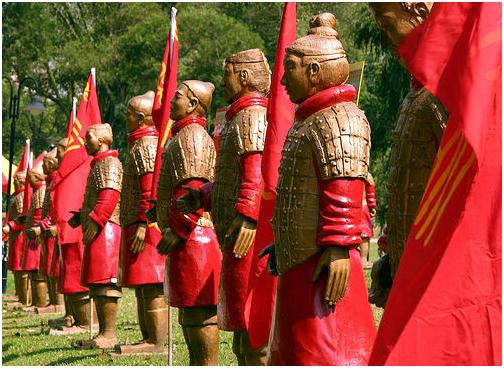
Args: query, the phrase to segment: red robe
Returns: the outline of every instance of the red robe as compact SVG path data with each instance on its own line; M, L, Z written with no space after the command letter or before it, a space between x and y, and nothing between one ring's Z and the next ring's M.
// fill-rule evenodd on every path
M25 240L23 257L22 262L22 269L25 271L38 271L40 267L40 261L41 247L36 239L30 239L26 237ZM42 207L38 208L35 208L33 212L33 225L38 224L41 219L42 211ZM41 181L40 181L33 186L33 197L35 197L35 191L39 189L42 185L46 185ZM33 199L32 201L32 207L33 205Z
M371 238L373 235L373 227L370 212L371 209L376 209L376 201L375 186L371 185L366 182L365 187L365 200L363 201L362 212L361 230L362 232L361 236L364 238Z
M25 238L24 231L24 225L20 224L16 224L13 218L6 224L10 227L10 232L13 233L20 232L16 239L12 244L9 244L8 251L8 258L7 269L13 271L22 271L22 259L24 251ZM22 187L11 194L14 196L18 195L24 192L24 187ZM14 199L12 197L12 202Z

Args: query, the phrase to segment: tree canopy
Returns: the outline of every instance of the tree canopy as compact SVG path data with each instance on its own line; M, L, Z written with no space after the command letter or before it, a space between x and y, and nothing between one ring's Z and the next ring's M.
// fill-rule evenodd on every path
M177 6L179 29L179 80L200 79L215 83L216 91L209 119L213 118L216 108L225 106L220 86L223 59L228 55L249 48L262 48L273 70L278 33L284 3L15 3L3 2L2 6L3 16L3 74L17 81L26 76L32 76L38 81L47 111L37 118L23 111L16 125L15 164L21 156L24 139L30 138L36 154L54 143L64 135L73 96L79 99L91 67L96 68L98 94L103 121L111 123L114 133L114 146L124 153L127 145L125 123L126 104L131 97L155 89L169 25L171 6ZM372 171L376 176L379 205L379 216L383 219L386 208L385 186L387 174L389 147L399 105L408 88L409 77L383 44L366 3L297 3L297 35L306 35L310 16L327 11L336 15L338 32L351 62L366 60L363 89L361 93L360 106L366 113L372 127ZM10 128L8 117L9 84L3 81L2 134L3 154L8 157ZM27 89L23 95L22 108L30 101Z

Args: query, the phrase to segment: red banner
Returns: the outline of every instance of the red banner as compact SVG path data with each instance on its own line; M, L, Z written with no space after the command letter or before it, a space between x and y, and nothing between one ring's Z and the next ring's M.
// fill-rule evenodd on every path
M77 242L82 239L82 231L81 227L74 229L68 225L68 221L72 216L71 211L77 211L81 208L84 197L87 179L90 169L90 162L93 158L88 155L84 147L86 131L90 125L101 124L101 116L96 89L94 67L90 74L83 93L75 119L69 118L72 122L72 128L67 130L69 141L54 181L54 186L55 194L54 198L57 217L58 239L60 244Z
M267 273L267 257L258 258L258 252L273 242L273 232L271 222L273 215L275 204L278 173L284 141L290 128L294 121L295 106L290 100L284 88L280 83L284 72L283 61L285 54L285 50L296 38L296 3L285 3L278 41L267 112L268 125L262 159L262 170L265 186L261 201L260 210L257 227L256 238L249 285L249 293L246 306L246 323L251 345L255 349L267 343L273 314L276 285L276 278Z
M502 48L501 3L436 3L426 21L409 35L398 50L407 62L412 75L441 100L449 112L448 125L403 254L385 310L370 361L372 365L502 365L502 314L501 293L502 287L501 198Z
M176 9L172 7L171 12L170 28L161 66L156 91L152 114L155 125L159 133L159 137L156 156L151 194L151 199L157 200L157 188L162 162L162 156L164 149L166 143L171 134L171 129L173 121L170 118L170 104L175 94L177 86L178 52L178 31L176 17ZM149 223L147 233L147 241L151 244L157 245L160 238L160 232L157 223Z

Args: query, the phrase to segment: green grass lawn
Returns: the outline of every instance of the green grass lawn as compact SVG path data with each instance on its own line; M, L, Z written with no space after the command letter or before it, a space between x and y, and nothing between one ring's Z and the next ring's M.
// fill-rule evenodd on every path
M168 355L141 356L135 357L111 357L107 352L94 350L80 351L71 348L72 340L77 339L88 338L89 334L65 336L51 336L45 335L41 332L47 328L47 319L59 317L58 315L41 316L20 311L7 311L3 308L2 319L2 365L12 366L33 365L111 365L126 366L153 365L164 366L168 365ZM124 289L124 297L120 300L117 329L121 344L127 340L131 343L136 342L141 337L136 318L136 302L133 290ZM172 309L174 351L173 356L173 365L189 365L188 354L181 329L177 321L177 309ZM237 365L237 361L232 352L232 333L221 331L221 337L219 361L219 365ZM9 273L8 285L6 295L14 295L12 274ZM370 247L370 261L377 259L377 248L375 242ZM383 310L373 307L375 320L378 326ZM370 271L366 270L366 280L369 287L370 279Z

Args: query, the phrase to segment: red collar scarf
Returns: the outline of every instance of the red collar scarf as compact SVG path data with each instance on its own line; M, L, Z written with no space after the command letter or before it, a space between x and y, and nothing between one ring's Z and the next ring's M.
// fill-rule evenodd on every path
M204 117L196 116L188 116L184 118L175 122L172 127L172 136L174 136L184 128L191 124L197 124L205 128L206 124L206 120Z
M24 192L25 187L23 184L23 186L13 192L12 195L14 196L21 193L22 192Z
M154 126L148 126L146 127L140 128L129 134L128 139L128 144L130 145L136 141L137 140L145 136L159 136L158 132Z
M261 106L267 109L268 103L268 99L261 95L257 94L254 94L241 97L231 104L228 108L225 117L226 117L226 121L230 121L238 112L248 107L253 106Z
M33 185L30 184L34 191L35 190L36 190L42 187L43 183L46 183L44 182L46 181L43 180L39 181Z
M99 161L105 158L110 156L118 158L118 151L116 150L110 150L110 149L106 151L98 154L95 156L91 162L91 167L92 167Z
M350 102L354 100L356 95L356 90L351 84L344 84L339 86L329 88L319 92L303 101L298 107L295 114L297 121L302 121L317 112L340 102Z

